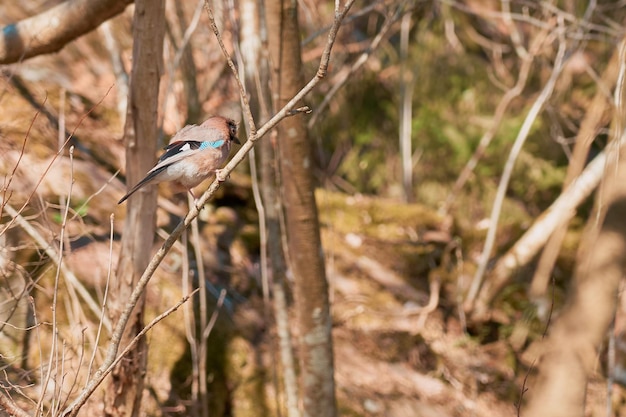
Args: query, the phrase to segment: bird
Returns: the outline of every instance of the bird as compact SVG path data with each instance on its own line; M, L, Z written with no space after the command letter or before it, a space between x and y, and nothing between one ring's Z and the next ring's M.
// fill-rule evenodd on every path
M191 189L212 175L222 181L220 174L220 168L229 156L232 142L241 144L237 137L237 125L234 120L220 116L212 116L199 125L187 125L175 134L154 167L149 171L144 178L131 189L117 203L122 203L138 190L147 185L170 181L180 184L196 199Z

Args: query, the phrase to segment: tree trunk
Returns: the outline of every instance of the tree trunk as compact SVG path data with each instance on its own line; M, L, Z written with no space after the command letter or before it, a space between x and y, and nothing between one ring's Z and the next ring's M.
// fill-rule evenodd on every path
M295 282L294 287L295 305L299 330L299 354L301 377L301 393L304 416L322 416L331 417L336 415L330 308L325 270L314 191L312 147L307 134L305 121L300 115L283 120L278 129L279 166L282 178L283 197L290 264ZM272 83L275 95L274 104L281 107L304 86L300 46L300 35L297 17L297 3L293 1L266 0L266 8L272 69Z
M164 27L164 0L137 0L135 4L135 12L133 26L133 66L131 74L129 103L125 129L127 181L128 186L136 184L154 164L157 133L157 108L162 62ZM156 191L155 187L146 187L128 200L127 213L116 279L111 282L110 315L113 322L117 321L137 281L150 261L155 225ZM140 342L115 369L105 394L105 415L110 416L135 416L139 414L146 363L147 347L144 339ZM120 345L125 346L143 327L144 300L138 304L128 324Z

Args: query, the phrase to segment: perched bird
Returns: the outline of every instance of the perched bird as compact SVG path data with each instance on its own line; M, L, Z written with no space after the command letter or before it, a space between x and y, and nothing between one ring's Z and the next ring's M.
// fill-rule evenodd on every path
M126 195L119 200L119 205L139 189L149 184L155 184L166 181L173 181L183 186L193 195L191 189L213 174L219 177L220 168L229 156L232 142L240 144L237 135L237 124L232 120L217 115L208 119L199 125L187 125L172 138L170 144L165 148L166 152L160 157L157 163L138 184L133 187Z

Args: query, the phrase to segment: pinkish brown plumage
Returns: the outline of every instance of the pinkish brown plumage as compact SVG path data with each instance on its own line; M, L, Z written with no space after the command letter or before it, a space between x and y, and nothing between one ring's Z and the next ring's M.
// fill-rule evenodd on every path
M200 125L187 125L173 136L166 150L157 163L138 184L133 187L126 195L119 200L118 205L123 202L140 188L150 184L155 184L166 181L172 181L181 185L189 191L210 176L218 174L221 167L228 158L232 143L240 143L237 137L237 124L232 120L217 115L206 120Z

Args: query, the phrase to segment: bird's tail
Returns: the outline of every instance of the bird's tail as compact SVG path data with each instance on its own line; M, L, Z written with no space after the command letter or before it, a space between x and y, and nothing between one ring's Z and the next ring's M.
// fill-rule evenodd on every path
M133 194L141 188L149 183L149 182L148 178L145 178L136 185L129 191L118 201L118 205L124 202L125 201Z

